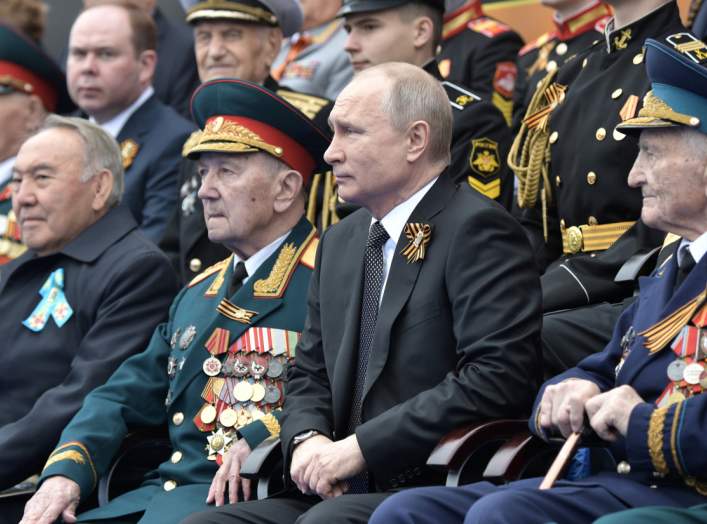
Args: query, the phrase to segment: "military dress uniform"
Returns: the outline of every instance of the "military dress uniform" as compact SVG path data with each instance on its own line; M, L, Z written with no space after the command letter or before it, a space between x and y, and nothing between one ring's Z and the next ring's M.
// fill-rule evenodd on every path
M647 37L661 37L676 48L685 49L701 44L682 27L676 3L670 2L622 29L614 31L610 21L605 39L571 59L562 67L546 76L533 98L520 131L514 142L509 161L519 179L518 202L523 211L521 219L536 250L539 267L546 268L542 280L545 311L576 307L604 301L618 301L632 293L632 284L616 284L614 278L621 265L637 251L660 246L664 235L640 223L641 191L628 187L626 178L637 154L637 139L614 129L616 124L635 115L650 84L644 70L642 45Z
M79 483L82 499L89 495L117 452L123 437L134 427L167 425L173 453L141 486L118 497L105 506L81 514L78 521L98 521L131 515L144 523L178 522L193 511L207 508L205 500L211 482L224 455L238 438L245 438L252 449L268 436L279 434L280 407L284 399L284 380L305 321L305 299L313 267L318 240L315 228L303 216L284 239L277 239L259 251L275 250L246 279L231 256L200 273L173 301L167 322L158 327L145 351L124 363L106 383L85 400L84 406L63 432L58 445L48 459L40 481L54 475L63 475ZM308 178L330 141L297 110L262 87L234 78L204 83L194 94L192 109L196 121L203 129L200 139L193 144L190 153L218 152L235 154L263 151L279 159Z
M582 11L560 22L554 18L555 30L543 34L534 41L529 43L519 51L517 60L518 74L515 87L513 111L513 128L517 130L533 95L543 77L548 73L555 70L569 58L602 40L606 25L611 17L611 8L601 0L594 0Z
M484 14L481 0L469 0L457 9L444 15L442 50L438 58L443 79L465 86L485 99L489 100L501 111L510 127L513 110L513 96L517 75L516 57L523 44L522 38L507 25Z
M14 92L38 95L47 113L56 111L63 113L71 111L73 105L68 94L64 75L51 58L33 42L6 25L0 23L0 96ZM22 243L17 219L12 211L11 192L8 184L11 178L11 170L14 164L14 152L11 157L0 159L0 266L20 256L27 250ZM25 125L21 122L7 122L9 126Z

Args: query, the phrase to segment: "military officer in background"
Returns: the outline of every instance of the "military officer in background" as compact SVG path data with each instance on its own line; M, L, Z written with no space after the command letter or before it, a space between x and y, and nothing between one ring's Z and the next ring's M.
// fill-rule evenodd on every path
M707 324L707 86L707 56L698 59L650 38L645 44L645 62L653 85L636 117L620 123L617 129L627 135L640 134L640 151L627 179L630 185L643 191L642 219L651 226L683 237L672 251L672 257L641 283L640 298L621 316L605 349L583 360L577 366L545 383L538 395L530 422L531 431L543 438L554 433L577 436L587 424L604 444L616 463L615 468L602 467L577 481L560 480L548 489L538 489L541 478L520 480L500 487L483 481L458 488L423 488L396 495L384 502L370 520L370 524L421 524L441 522L475 524L569 522L587 524L608 513L655 504L681 508L707 503L707 372L707 348L704 328ZM633 522L618 515L614 522ZM649 518L638 522L655 522Z
M165 256L138 232L138 227L129 211L119 205L123 191L123 171L118 146L110 136L88 121L51 115L38 132L26 140L16 156L10 184L13 208L22 230L22 242L29 248L23 255L0 268L0 327L4 338L0 361L0 490L5 490L38 473L66 424L79 409L86 395L105 381L124 360L143 349L155 327L166 318L167 309L178 290L174 273ZM15 497L0 496L0 522L16 524L24 502Z
M615 284L614 278L621 265L639 249L659 246L664 235L649 229L639 222L641 199L640 191L626 185L626 176L637 153L637 140L613 128L621 121L635 116L650 84L644 70L642 46L647 37L665 38L674 48L687 49L700 42L685 31L681 23L677 5L674 0L652 0L642 3L640 11L633 2L613 0L614 17L607 25L605 38L545 77L534 95L508 160L519 179L518 203L524 210L522 219L536 252L539 266L546 271L542 278L545 311L588 305L604 301L618 301L631 294L633 286Z
M110 520L159 524L177 522L191 512L207 508L206 501L224 502L224 484L229 482L229 501L237 501L239 462L266 436L279 433L279 408L283 399L283 377L304 325L306 295L318 241L314 227L304 218L305 183L319 165L330 138L294 107L259 85L234 78L206 82L195 92L191 111L202 132L186 153L196 158L201 181L200 192L210 239L227 247L233 254L200 274L179 294L172 305L168 322L157 328L145 352L126 362L100 389L86 399L84 406L64 431L42 474L40 489L27 506L23 523L50 523L60 516L71 519L78 502L92 492L100 475L106 472L126 433L134 426L168 426L173 455L158 468L158 476L146 479L142 486L78 517L80 522ZM249 495L247 482L244 497Z
M513 95L518 73L516 57L523 44L523 38L506 24L485 15L481 0L445 0L446 8L442 38L442 49L438 59L442 77L452 82L468 87L475 93L492 102L503 114L510 126L513 112Z
M421 67L441 82L449 98L453 113L454 122L451 158L448 172L455 182L466 183L474 189L510 209L513 196L513 185L512 174L504 162L512 137L501 112L494 106L466 88L443 80L434 56L441 37L444 0L382 0L374 2L366 0L344 0L339 16L343 17L349 35L345 45L355 72L386 62L401 61Z
M19 227L15 214L12 210L10 180L15 157L22 143L41 126L48 112L69 112L74 106L69 98L63 73L53 61L33 42L6 25L0 25L0 119L3 123L3 130L0 134L0 264L4 264L25 252L26 248L21 242Z
M569 58L591 46L602 39L606 25L611 17L611 8L601 0L542 0L542 4L554 10L553 20L555 27L554 31L547 32L525 46L519 51L517 60L518 72L515 89L513 109L513 128L517 131L520 126L520 121L523 117L537 86L546 74L556 69Z
M195 3L187 11L186 20L193 26L196 58L200 80L204 82L217 78L231 77L258 83L286 99L314 121L322 129L327 127L326 120L332 104L329 100L280 87L270 75L271 67L280 49L283 36L287 38L302 28L302 12L296 0L266 0L226 1L204 0ZM200 182L194 162L184 159L179 169L179 200L160 245L172 262L183 284L188 283L197 274L226 256L228 251L221 245L209 241L200 201L197 195ZM318 220L325 225L332 219L328 210L334 206L333 187L326 187L321 175L316 174L309 183L314 194L307 199L308 217L313 224ZM183 150L188 151L192 142L198 138L198 130L185 145ZM318 209L317 203L326 203Z

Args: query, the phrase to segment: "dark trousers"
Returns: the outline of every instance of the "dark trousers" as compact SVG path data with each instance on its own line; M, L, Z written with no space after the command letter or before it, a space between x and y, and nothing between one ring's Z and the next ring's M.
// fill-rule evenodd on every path
M574 309L554 311L544 314L541 334L543 358L543 373L546 380L559 374L574 366L581 360L587 356L602 351L611 338L614 326L622 312L632 304L636 297L630 297L616 304L602 303Z
M244 502L220 507L194 514L183 520L181 524L234 524L238 523L251 524L287 524L291 523L304 524L365 524L376 507L391 494L386 492L369 494L343 495L339 497L323 501L317 497L275 497L259 501Z
M538 489L541 478L522 480L503 486L496 486L485 481L457 488L435 487L406 490L386 500L376 509L369 522L373 524L544 524L551 522L562 524L589 524L606 514L629 509L630 505L612 492L612 487L621 482L632 482L637 501L633 507L654 504L677 506L699 503L705 499L688 488L679 488L679 497L674 497L675 489L657 489L612 475L599 475L574 483L560 480L553 489L542 491Z

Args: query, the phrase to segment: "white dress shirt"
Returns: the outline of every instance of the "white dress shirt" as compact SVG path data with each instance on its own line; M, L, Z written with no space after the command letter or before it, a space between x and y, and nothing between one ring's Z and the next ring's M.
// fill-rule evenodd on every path
M247 259L243 261L247 272L247 277L242 280L244 285L259 268L279 247L291 232L289 231L261 249ZM234 253L233 266L235 270L236 265L243 260L242 259Z

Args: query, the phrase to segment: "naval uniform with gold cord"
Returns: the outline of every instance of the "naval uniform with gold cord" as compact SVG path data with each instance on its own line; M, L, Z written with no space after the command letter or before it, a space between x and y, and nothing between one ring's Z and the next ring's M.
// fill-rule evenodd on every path
M203 214L203 206L197 195L200 185L195 161L183 158L178 175L179 196L178 204L168 224L165 235L159 244L172 263L184 286L204 269L227 257L229 252L226 248L209 240ZM331 223L337 220L334 209L336 201L333 185L333 177L315 173L310 184L310 192L307 207L307 215L312 223L316 223L322 230ZM330 100L316 96L297 92L280 86L272 77L268 77L263 85L289 102L305 114L321 129L328 129L327 120L333 104ZM192 142L197 139L201 131L196 131L184 145L183 152L189 150Z
M523 117L535 90L546 74L555 70L569 58L593 45L598 41L603 40L605 27L611 17L611 8L603 2L596 0L580 12L560 22L553 18L555 29L542 35L519 50L517 61L518 73L515 88L513 107L513 129L518 130Z
M444 18L442 50L438 57L441 72L444 79L464 86L485 99L491 101L503 114L509 126L513 111L513 95L517 74L516 57L523 44L522 38L507 25L484 14L481 0L470 0L451 12L445 14Z
M644 70L642 45L647 37L661 38L677 49L687 50L703 45L682 27L676 2L670 2L622 29L614 31L609 21L605 39L569 60L558 70L546 76L536 93L514 143L509 160L519 180L518 203L523 210L521 218L535 250L539 266L546 269L542 278L544 311L577 307L604 301L617 302L632 293L632 283L620 284L614 282L615 275L624 262L637 251L660 246L664 235L640 223L641 191L627 187L627 176L637 154L637 139L613 129L618 123L636 115L643 97L651 86Z
M113 499L106 505L79 515L79 521L101 521L143 512L140 523L178 522L189 513L207 508L206 495L223 454L239 433L253 447L269 435L279 433L279 407L282 403L285 372L304 324L306 294L313 266L317 242L316 231L303 217L279 247L231 297L227 292L234 270L233 258L228 258L206 270L183 289L172 304L168 321L156 330L146 350L125 362L106 384L87 397L83 408L64 431L42 474L42 479L55 475L64 475L80 484L82 499L92 492L99 476L106 472L126 433L133 427L168 425L173 454L138 488Z

